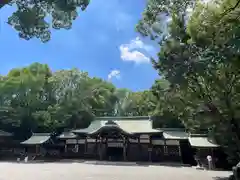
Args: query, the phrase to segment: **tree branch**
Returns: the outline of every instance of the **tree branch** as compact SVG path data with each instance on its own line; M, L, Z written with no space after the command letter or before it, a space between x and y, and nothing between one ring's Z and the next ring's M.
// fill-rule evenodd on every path
M1 0L0 5L0 9L12 1L13 0Z
M226 15L232 11L234 11L240 4L240 0L238 0L236 4L235 5L224 12L223 13L221 19Z

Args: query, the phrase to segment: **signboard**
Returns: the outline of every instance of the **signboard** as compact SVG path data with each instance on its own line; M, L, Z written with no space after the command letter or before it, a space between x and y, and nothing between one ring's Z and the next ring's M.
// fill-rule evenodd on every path
M123 147L123 143L119 142L109 142L108 145L108 147Z

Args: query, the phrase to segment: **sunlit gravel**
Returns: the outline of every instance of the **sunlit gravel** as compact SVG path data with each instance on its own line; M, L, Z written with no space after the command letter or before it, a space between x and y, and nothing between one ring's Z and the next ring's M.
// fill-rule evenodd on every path
M0 180L210 180L216 177L225 177L229 176L230 172L215 171L211 171L197 170L193 168L189 167L178 167L156 166L132 166L96 165L81 163L55 163L33 164L2 163L0 163Z

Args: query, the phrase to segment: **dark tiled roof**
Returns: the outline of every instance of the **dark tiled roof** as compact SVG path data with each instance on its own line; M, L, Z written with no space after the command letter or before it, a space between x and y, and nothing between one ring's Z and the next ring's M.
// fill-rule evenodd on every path
M169 131L163 131L163 137L166 139L182 140L187 140L188 138L188 133L187 133L184 131L173 131L167 130Z
M209 139L209 138L205 136L204 138L204 136L200 137L200 134L199 136L191 137L188 138L189 142L192 147L196 147L209 148L219 147L219 145L215 143L212 139Z
M21 143L21 144L30 145L42 144L46 142L51 138L51 134L49 133L34 133L30 138Z
M153 129L152 126L152 122L148 116L137 116L135 117L103 117L97 118L92 122L88 128L82 129L73 130L72 132L76 133L80 133L93 134L98 132L102 129L111 128L117 128L120 130L124 131L124 132L129 134L142 133L155 133L162 132L161 130Z

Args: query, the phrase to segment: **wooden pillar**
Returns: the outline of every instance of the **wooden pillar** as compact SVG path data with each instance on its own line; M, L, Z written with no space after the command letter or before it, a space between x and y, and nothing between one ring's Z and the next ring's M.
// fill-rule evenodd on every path
M106 144L105 145L107 151L108 148L108 135L106 138ZM109 157L107 153L106 157L107 155L107 160L111 160L111 159L110 155Z
M212 159L214 157L213 148L210 148Z
M104 138L100 137L100 141L99 154L100 160L102 160L102 153L103 155L102 150L102 145L103 139Z
M103 137L101 137L101 141L100 144L101 142L100 147L100 160L104 159L103 158L103 144L102 146L103 142Z
M64 152L67 153L67 139L65 142L64 148Z
M183 161L181 151L180 140L179 143L178 147L179 153L179 155L181 163L183 163Z
M124 137L123 142L123 154L124 158L123 156L125 162L126 160L127 162L126 151L127 145L126 141L126 137Z
M149 148L150 152L149 150L149 155L148 159L151 163L152 159L152 147L153 149L152 143L152 139L150 135L149 139L150 137L149 141L150 139L149 146L150 150Z
M38 153L38 145L36 145L35 150L36 156Z
M210 148L211 152L212 160L212 168L215 169L215 164L216 160L214 156L213 149L214 148Z
M80 152L79 151L79 138L76 138L76 144L77 148L76 153Z
M164 139L164 159L165 161L168 154L168 151L167 146L166 139Z
M85 138L85 142L84 153L87 153L88 149L87 151L88 147L87 136Z
M105 149L109 148L108 147L108 137L106 137L105 142Z
M96 138L95 141L95 148L96 146L95 156L98 157L98 145L97 140L98 142L98 136L94 137Z
M142 152L140 141L140 135L138 138L138 152L139 150L138 158L139 158L143 157L141 156ZM140 160L141 160L141 159L140 158Z

